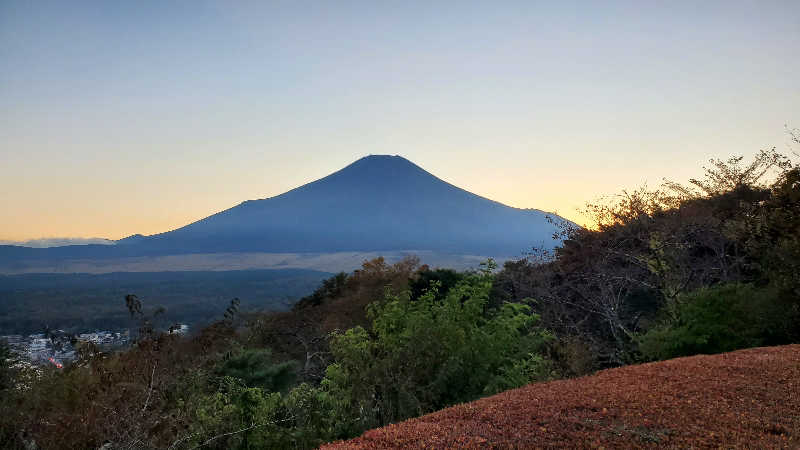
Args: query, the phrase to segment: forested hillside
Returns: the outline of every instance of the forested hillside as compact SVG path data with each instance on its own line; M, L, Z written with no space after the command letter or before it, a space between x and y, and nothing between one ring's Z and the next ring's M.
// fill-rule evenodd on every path
M162 319L167 325L178 322L196 326L209 324L222 314L231 298L239 298L246 309L280 310L289 308L294 301L312 291L320 281L331 275L325 272L297 269L274 269L270 270L155 272L121 272L105 274L44 274L0 275L0 329L3 334L39 333L48 328L69 331L128 328L132 323L129 313L121 307L120 299L130 293L135 293L151 304L166 308Z
M667 181L658 190L636 189L589 207L597 224L586 229L562 223L559 248L533 250L528 257L498 267L489 259L479 270L460 272L426 266L413 257L391 265L379 258L365 262L361 269L327 278L315 291L284 312L252 312L233 301L217 322L187 338L159 328L149 313L154 306L133 295L118 299L139 326L134 345L126 352L106 354L91 345L78 342L79 359L63 368L49 367L32 370L14 364L15 355L5 352L1 371L0 443L7 448L216 448L311 448L326 442L358 436L368 430L535 382L586 375L600 369L684 356L800 342L800 169L793 160L774 151L762 151L752 159L713 160L702 176L685 185ZM740 391L743 403L758 401L750 391ZM676 398L682 395L680 384L672 384ZM657 376L657 366L648 366L648 376Z

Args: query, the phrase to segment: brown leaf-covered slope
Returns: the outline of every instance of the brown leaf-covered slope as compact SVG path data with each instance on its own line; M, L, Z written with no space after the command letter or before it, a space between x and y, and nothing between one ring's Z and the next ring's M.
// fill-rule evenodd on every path
M357 439L327 445L328 449L385 448L527 448L551 447L584 448L627 448L631 447L668 448L800 448L800 344L778 347L749 349L720 355L704 355L607 370L583 378L535 384L443 410L421 417L367 432Z

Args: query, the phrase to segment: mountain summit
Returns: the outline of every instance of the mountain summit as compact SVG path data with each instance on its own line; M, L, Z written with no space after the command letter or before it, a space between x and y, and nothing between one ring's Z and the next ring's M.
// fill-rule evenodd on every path
M542 211L516 209L476 195L445 182L400 156L372 155L360 159L335 173L272 198L248 201L179 229L150 237L137 243L158 252L305 252L421 250L500 256L517 255L535 245L551 245L553 229Z
M343 251L373 251L428 250L437 252L489 256L515 256L534 246L553 246L553 226L542 211L513 208L471 193L439 179L401 156L371 155L360 159L333 174L271 198L248 201L175 230L150 236L135 235L119 241L113 247L86 246L82 249L63 247L55 252L64 256L73 253L85 258L96 253L108 256L147 256L200 253L257 252L280 253L323 253Z

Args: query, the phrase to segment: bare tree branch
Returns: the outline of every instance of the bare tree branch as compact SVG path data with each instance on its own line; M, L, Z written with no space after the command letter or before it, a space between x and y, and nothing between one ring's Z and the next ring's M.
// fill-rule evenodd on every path
M229 432L214 436L205 441L197 446L191 448L191 450L197 449L205 446L218 439L234 435L252 430L258 428L270 425L287 422L295 420L295 416L293 416L288 418L264 423L260 424L254 424L248 427L243 428L235 431ZM168 447L171 449L174 448L176 444L191 437L192 434L177 441L172 446Z
M153 389L154 381L154 376L157 364L157 359L154 363L151 375L148 392L144 405L142 409L143 414L146 410L150 400Z

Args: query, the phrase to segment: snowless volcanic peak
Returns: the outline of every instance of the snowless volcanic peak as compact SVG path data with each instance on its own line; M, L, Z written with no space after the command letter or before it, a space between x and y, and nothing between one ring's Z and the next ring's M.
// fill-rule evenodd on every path
M175 249L203 249L197 251L237 251L304 252L402 250L410 249L503 256L518 255L534 246L552 246L553 227L542 211L516 209L479 196L445 182L400 156L374 155L365 157L326 177L271 198L249 201L177 230L153 237L152 242Z
M322 253L348 251L420 251L500 257L517 256L535 246L553 247L555 227L540 210L513 208L474 194L441 180L403 157L371 154L323 178L270 198L245 201L238 205L172 231L150 236L133 235L108 248L88 248L81 250L79 257L140 256L242 252L295 253ZM67 258L78 250L65 248L58 254ZM38 253L37 257L47 257L50 253Z

